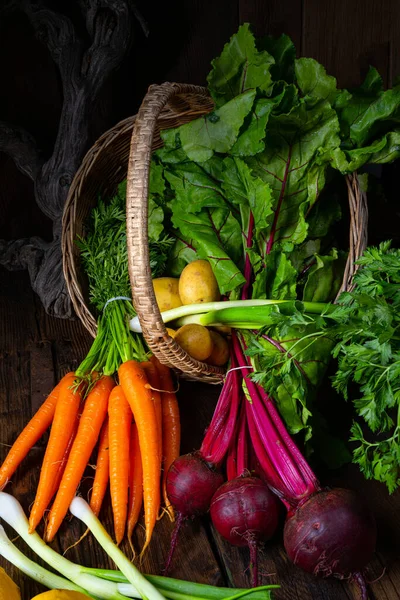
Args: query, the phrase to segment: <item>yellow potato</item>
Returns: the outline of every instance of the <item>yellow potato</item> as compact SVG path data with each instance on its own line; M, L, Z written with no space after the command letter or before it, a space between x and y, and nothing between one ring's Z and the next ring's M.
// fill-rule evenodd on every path
M178 329L174 338L177 343L192 357L200 361L204 361L211 355L213 348L213 344L209 330L207 328L197 324L187 324Z
M229 326L225 325L221 325L217 326L212 327L218 332L225 335L230 335L232 330L233 329Z
M35 597L30 600L88 600L88 596L80 592L68 590L57 590L53 589L35 596Z
M7 574L4 569L0 567L0 600L21 600L20 592L18 586L14 582Z
M211 330L209 331L213 344L213 349L211 354L208 358L206 362L211 365L218 366L222 366L226 364L229 358L229 345L226 339L221 335L215 331Z
M182 306L182 302L179 295L179 282L178 278L162 277L153 279L153 286L158 306L161 312Z
M196 260L186 266L183 270L179 279L179 295L181 300L184 305L199 303L219 301L220 297L220 293L217 282L209 262L205 260Z
M168 333L171 336L169 337L175 338L176 334L176 330L175 330L171 328L167 327L166 329Z

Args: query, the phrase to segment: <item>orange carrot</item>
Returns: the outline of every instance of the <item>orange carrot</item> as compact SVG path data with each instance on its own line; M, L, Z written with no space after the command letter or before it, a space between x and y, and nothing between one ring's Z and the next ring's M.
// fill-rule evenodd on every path
M69 440L71 436L82 399L84 389L82 384L77 389L74 385L76 379L74 373L63 378L63 384L60 388L59 395L47 445L41 469L39 482L29 519L29 532L32 533L36 528L49 504L53 488L53 482L55 478Z
M121 386L116 386L110 396L108 409L109 421L109 431L110 491L114 522L114 531L117 544L121 542L124 536L128 507L129 465L129 454L130 434L132 419L132 411Z
M142 464L137 427L133 422L131 432L130 459L129 494L128 519L128 539L132 548L131 540L134 529L138 521L143 501L143 477Z
M59 395L60 389L64 384L64 379L69 379L74 373L67 373L52 391L47 398L19 435L9 451L0 469L0 489L4 487L33 446L39 439L51 424L53 419L56 405Z
M160 462L162 458L162 412L160 386L160 379L158 371L155 364L150 361L145 361L140 363L140 365L144 370L147 378L149 382L156 416L158 436L159 452Z
M97 458L95 474L90 502L90 507L97 517L99 514L106 491L109 479L109 422L107 416L103 426L100 435Z
M158 453L157 423L151 391L148 387L148 380L144 371L136 361L131 360L122 364L119 368L119 379L126 397L131 407L135 421L137 426L143 471L143 489L145 532L145 541L141 555L144 552L150 541L157 517L160 505L160 463Z
M74 427L63 456L58 466L58 470L53 483L53 487L52 498L56 494L63 476L70 452L73 443L77 432L79 423L80 415L78 414L75 420Z
M61 482L48 518L45 538L47 542L52 542L68 510L70 504L75 494L92 452L97 442L101 428L107 413L108 401L111 391L115 384L111 376L102 376L96 382L86 398L77 433L71 449ZM58 414L56 409L55 419Z
M167 510L172 521L175 517L173 508L168 498L166 490L166 479L168 471L172 463L180 454L180 445L181 431L179 407L176 396L174 383L172 379L171 372L167 366L163 365L153 356L151 359L156 366L159 374L160 382L160 389L166 390L162 392L162 417L163 439L163 472L162 487L164 502Z

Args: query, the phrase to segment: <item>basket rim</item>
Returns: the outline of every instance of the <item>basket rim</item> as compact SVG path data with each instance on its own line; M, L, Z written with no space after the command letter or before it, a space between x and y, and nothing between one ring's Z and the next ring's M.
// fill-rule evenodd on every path
M97 321L85 301L81 287L78 282L77 269L77 261L71 259L76 251L76 240L73 229L70 224L75 222L76 218L77 202L81 191L83 178L92 170L99 154L105 151L117 137L132 130L136 117L133 115L121 120L102 134L84 156L83 160L72 181L64 207L62 219L62 229L61 242L63 261L63 271L66 284L75 312L92 337L96 337Z

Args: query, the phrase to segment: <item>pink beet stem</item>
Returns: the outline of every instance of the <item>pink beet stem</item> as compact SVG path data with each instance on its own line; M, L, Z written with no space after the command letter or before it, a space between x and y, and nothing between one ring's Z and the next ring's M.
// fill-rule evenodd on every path
M237 469L237 458L236 447L235 443L231 443L227 455L226 462L226 466L227 480L230 481L237 478L238 474Z
M254 422L254 417L249 402L246 402L246 409L250 436L254 452L258 462L258 467L261 472L260 473L270 488L282 501L288 510L289 510L293 504L286 499L289 495L287 491L283 489L283 485L281 480L270 460L270 458L261 440Z
M233 370L228 373L209 428L208 429L199 452L206 461L216 465L220 465L225 457L232 441L235 435L241 392L241 374L238 370ZM237 364L233 355L231 361L231 368L235 368Z
M260 439L266 450L275 473L280 477L280 494L290 503L299 501L320 489L316 478L288 434L276 410L269 412L272 403L260 386L251 381L247 375L245 381L251 399L250 410ZM236 359L240 366L248 364L235 333L232 337ZM265 469L263 462L257 452L261 466ZM276 481L275 477L271 484L276 488ZM271 476L270 470L266 474L267 478ZM265 406L265 396L269 400Z
M246 398L242 399L239 417L239 423L237 445L237 476L241 476L244 472L250 472L249 466L248 445L248 429L246 413Z

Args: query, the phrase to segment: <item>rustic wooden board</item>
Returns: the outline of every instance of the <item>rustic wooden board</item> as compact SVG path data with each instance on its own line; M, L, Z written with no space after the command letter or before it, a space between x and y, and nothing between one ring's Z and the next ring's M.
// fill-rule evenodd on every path
M75 368L88 350L91 340L78 321L60 321L47 316L32 293L25 273L11 273L1 270L0 275L1 287L0 310L0 459L5 456L8 446L58 379L66 372ZM250 582L248 567L248 553L246 549L233 548L217 535L206 518L196 522L188 522L183 527L171 575L185 579L223 585L248 586ZM345 486L360 490L370 503L377 517L380 536L376 556L370 566L369 579L377 581L371 585L371 600L394 600L399 598L400 582L400 493L389 496L383 487L364 480L355 469L347 468L330 474L324 483ZM280 583L282 587L274 595L275 600L343 600L358 596L352 585L334 580L318 580L304 573L289 563L284 551L280 533L260 551L260 569L263 583ZM181 381L179 397L183 428L182 450L186 452L197 448L213 410L219 391L217 387ZM18 497L27 512L33 499L46 439L46 435L34 448L7 488ZM160 573L164 565L172 526L166 517L157 524L150 548L144 559L143 567L146 572ZM67 552L69 559L91 566L112 567L111 562L91 536L87 536L79 545ZM53 545L57 550L64 551L81 536L85 529L74 519L67 519ZM1 559L0 564L4 566L21 588L22 600L27 600L44 589L40 586L24 577L15 569ZM84 496L89 494L93 473L90 467L80 490ZM108 529L112 533L112 519L108 499L102 517ZM143 539L143 531L140 527L134 539L138 547ZM125 543L122 548L130 556L129 546ZM17 540L17 545L27 551L21 542ZM385 567L388 571L381 577Z

